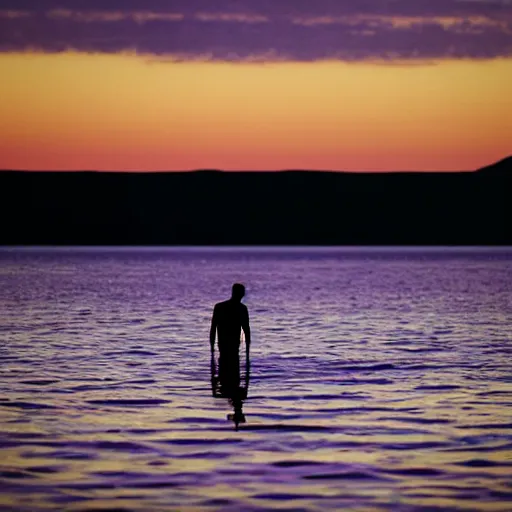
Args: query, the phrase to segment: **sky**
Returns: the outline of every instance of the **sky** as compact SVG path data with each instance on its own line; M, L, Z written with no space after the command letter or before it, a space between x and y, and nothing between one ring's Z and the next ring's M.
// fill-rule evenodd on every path
M0 169L139 171L208 169L245 170L448 171L477 169L512 154L512 0L0 0Z

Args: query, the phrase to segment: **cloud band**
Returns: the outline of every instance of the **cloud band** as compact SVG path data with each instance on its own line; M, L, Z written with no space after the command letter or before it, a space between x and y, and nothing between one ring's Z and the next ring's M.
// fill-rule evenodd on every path
M506 0L431 0L427 2L405 0L356 2L345 0L285 1L251 0L148 0L144 2L132 0L45 1L21 0L0 0L0 52L32 51L51 52L74 51L92 53L114 53L128 51L177 61L192 60L246 62L341 60L346 61L385 60L426 60L449 58L487 59L512 56L512 4Z

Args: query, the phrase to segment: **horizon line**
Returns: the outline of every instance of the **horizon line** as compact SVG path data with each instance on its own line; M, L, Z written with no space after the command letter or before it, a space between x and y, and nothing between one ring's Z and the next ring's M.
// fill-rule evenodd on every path
M0 172L41 173L94 173L117 174L142 174L201 173L223 173L227 174L234 173L265 173L269 174L280 173L318 173L341 174L464 174L477 172L483 168L456 170L368 170L362 171L340 170L316 169L274 169L270 170L246 169L231 170L210 168L199 168L195 169L170 170L162 169L158 169L146 170L142 169L134 170L91 169L0 169Z
M108 169L0 169L0 172L47 173L97 173L120 174L135 174L190 173L204 172L219 173L289 173L296 172L319 173L344 174L464 174L477 172L492 167L502 164L508 161L512 161L512 154L478 168L454 170L359 170L307 169L292 168L286 169L268 169L264 170L252 169L244 169L230 170L215 168L204 168L173 170L165 169L154 169L150 170L138 169L133 170L126 169L122 170Z
M121 174L130 174L195 173L200 172L223 173L285 173L300 172L315 173L348 174L455 174L462 174L473 173L499 165L512 160L512 154L481 167L473 169L449 170L358 170L360 171L350 170L306 169L291 168L287 169L268 169L264 170L248 169L229 170L214 168L202 168L177 170L161 169L146 170L142 169L135 170L93 169L0 169L0 172L47 173L98 173Z
M305 250L312 250L316 251L329 250L357 251L360 250L387 250L404 249L413 251L420 250L429 250L436 251L445 249L462 251L473 250L496 250L505 251L512 250L512 245L401 245L335 245L238 245L234 244L226 245L213 244L201 245L87 245L54 245L56 244L42 245L38 244L36 245L0 245L0 251L19 250L65 250L69 249L76 250L85 250L89 251L110 249L120 251L128 249L141 250L168 250L172 251L183 250L193 251L207 249L223 251L236 250L284 250L288 251Z

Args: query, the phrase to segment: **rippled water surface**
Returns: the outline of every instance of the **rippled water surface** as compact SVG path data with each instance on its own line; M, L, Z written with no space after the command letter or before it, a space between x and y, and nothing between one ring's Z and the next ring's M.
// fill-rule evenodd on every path
M258 511L262 510L439 511L512 511L512 301L512 250L298 249L124 249L0 249L0 510ZM245 282L253 336L248 381L248 395L242 407L247 421L237 428L227 415L234 412L228 399L213 396L208 335L213 304L228 297L233 281Z

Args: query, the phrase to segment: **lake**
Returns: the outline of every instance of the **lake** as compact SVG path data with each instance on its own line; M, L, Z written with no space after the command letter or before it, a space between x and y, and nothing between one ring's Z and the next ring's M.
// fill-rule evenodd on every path
M0 510L233 511L508 511L512 510L512 248L14 248L0 247ZM215 395L216 361L211 365L209 343L210 320L214 304L229 297L233 282L244 282L252 329L251 368L241 365L239 401ZM232 418L237 406L246 420L236 425Z

